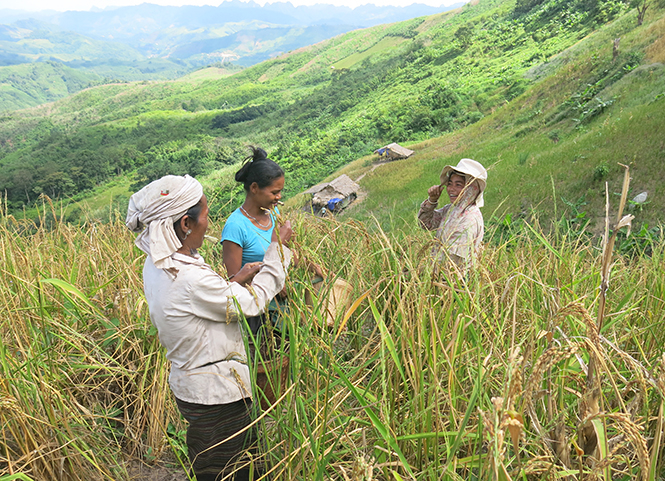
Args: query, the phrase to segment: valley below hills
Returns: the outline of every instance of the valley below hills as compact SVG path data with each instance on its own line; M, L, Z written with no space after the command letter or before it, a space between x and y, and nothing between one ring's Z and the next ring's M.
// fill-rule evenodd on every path
M104 84L33 109L4 113L0 127L0 183L10 211L30 213L41 194L67 202L69 219L107 217L109 209L125 205L131 191L166 173L194 175L202 179L214 198L213 215L226 215L242 193L231 177L250 145L261 145L287 170L286 196L291 197L343 168L359 176L372 168L373 150L390 142L402 142L417 152L412 158L373 170L361 183L370 193L359 215L397 216L407 224L442 166L470 156L490 168L486 211L492 219L568 216L573 225L597 225L604 214L607 181L610 197L620 190L621 163L630 165L633 178L631 197L646 191L649 202L635 207L638 224L651 228L663 221L663 163L664 25L662 5L653 4L639 26L636 11L628 3L540 2L521 0L516 3L488 0L443 13L351 31L237 71L208 67L174 81Z
M355 29L437 13L454 7L435 8L416 4L406 7L387 7L364 5L354 8L320 4L295 7L289 3L258 3L227 0L216 6L163 6L147 3L135 6L62 12L51 10L35 12L0 9L0 78L0 111L21 109L52 101L90 86L127 81L145 81L174 79L203 67L216 64L239 69ZM61 74L55 85L50 81L55 69Z

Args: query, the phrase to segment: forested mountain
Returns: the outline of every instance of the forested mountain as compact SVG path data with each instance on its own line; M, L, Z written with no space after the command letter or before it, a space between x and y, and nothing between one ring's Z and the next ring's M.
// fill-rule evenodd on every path
M585 0L539 2L535 0L508 2L486 0L451 12L350 32L259 64L222 79L99 86L49 105L4 115L0 124L0 189L6 192L10 207L20 209L42 192L54 198L78 195L119 175L131 177L134 188L167 173L209 175L217 210L238 193L227 166L243 159L246 143L263 145L288 173L287 192L290 196L385 143L422 141L477 124L487 138L472 137L479 145L501 137L501 152L484 162L497 163L492 174L500 178L517 168L520 181L489 186L505 194L519 185L521 190L511 202L519 209L520 199L532 197L556 171L552 181L572 171L579 184L567 183L564 192L570 199L582 184L586 193L592 174L602 180L618 161L631 162L629 154L639 147L642 165L663 165L662 140L655 140L663 118L651 112L661 109L665 87L662 63L665 58L663 5L651 4L642 26L628 3ZM621 148L627 158L595 158L593 146L560 162L549 161L547 166L534 160L546 151L552 157L594 135L603 135L604 147L625 136L627 114L641 117L642 137L637 146ZM433 159L464 149L464 133L430 142ZM621 37L620 48L612 55L613 39ZM649 175L645 168L635 176Z
M15 10L0 10L0 20L6 25L0 25L0 67L5 67L3 77L11 77L12 81L0 83L0 110L30 107L62 96L53 93L64 91L71 93L80 90L80 81L68 81L71 73L63 76L65 89L43 85L44 92L38 93L39 81L32 75L20 78L29 71L48 71L48 66L29 69L11 67L19 64L50 61L80 71L79 77L91 79L86 84L124 81L173 79L202 66L230 62L243 66L252 65L286 52L322 41L357 28L402 20L443 11L452 7L436 8L417 4L406 7L381 7L366 5L355 8L320 5L295 7L289 3L270 3L263 5L232 0L216 6L193 6L171 7L146 3L135 6L86 11L65 11L22 12Z
M354 8L320 5L295 7L289 3L269 3L262 6L255 3L230 0L216 6L186 6L178 7L162 6L146 3L140 5L92 11L40 12L7 12L0 18L15 19L14 24L0 26L0 50L9 56L22 55L24 60L54 54L76 58L114 58L134 61L144 56L173 57L185 60L196 54L223 51L235 54L234 60L243 59L241 64L250 65L259 61L244 57L266 51L262 60L293 46L302 47L353 29L404 20L415 17L434 14L451 8L436 8L418 4L407 7L381 7L365 5ZM291 42L273 42L272 48L251 48L252 43L265 43L285 35L291 36ZM82 44L89 49L87 53L73 51ZM293 37L304 36L294 44ZM200 48L192 50L191 44L198 44ZM107 50L125 48L124 52ZM88 52L96 49L93 56Z
M101 77L95 74L87 73L67 67L57 62L38 62L40 63L23 64L11 67L0 67L0 111L13 110L27 106L33 106L56 100L101 82Z
M104 57L109 58L122 58L129 61L143 58L142 54L126 44L91 38L75 32L62 30L53 25L33 20L23 20L11 25L0 25L0 51L6 63L23 63L31 61L54 59L63 61L76 60L87 60Z
M240 22L209 23L208 27L184 26L177 23L154 30L144 27L138 19L134 18L134 25L138 31L123 35L123 25L111 26L105 25L101 32L89 32L84 23L78 26L82 33L72 30L65 30L60 26L32 19L18 21L11 25L0 25L0 65L12 65L30 62L57 61L74 68L93 70L101 66L113 66L117 68L116 77L135 81L122 70L122 66L153 61L174 62L176 67L186 66L190 71L192 66L203 65L221 61L234 61L239 64L250 65L291 49L306 46L356 28L349 25L291 25L252 19ZM124 23L124 17L111 24ZM182 72L170 73L171 78Z

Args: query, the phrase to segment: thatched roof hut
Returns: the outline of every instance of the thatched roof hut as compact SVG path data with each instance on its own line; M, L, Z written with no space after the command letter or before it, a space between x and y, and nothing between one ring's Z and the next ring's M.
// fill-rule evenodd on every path
M374 151L376 153L380 155L381 157L391 161L394 160L407 158L415 152L402 146L396 143L392 143Z
M312 187L305 192L313 195L312 203L316 205L324 205L329 201L336 198L345 199L357 194L361 187L345 174L343 174L330 182L319 184Z
M312 207L316 210L324 208L333 211L338 211L344 208L356 198L361 187L345 174L343 174L330 182L318 184L304 192L313 196L311 201Z

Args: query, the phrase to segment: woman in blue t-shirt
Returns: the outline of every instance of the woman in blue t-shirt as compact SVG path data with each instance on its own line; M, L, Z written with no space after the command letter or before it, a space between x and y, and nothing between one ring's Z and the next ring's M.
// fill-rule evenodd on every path
M284 172L278 164L268 158L265 150L251 146L252 154L236 174L235 181L243 183L246 194L244 203L227 219L222 232L223 262L231 279L245 264L252 262L261 262L269 245L274 227L276 223L271 210L278 213L277 206L280 200L284 186ZM255 335L260 325L260 319L247 319ZM274 301L270 304L272 309L276 310L277 306Z

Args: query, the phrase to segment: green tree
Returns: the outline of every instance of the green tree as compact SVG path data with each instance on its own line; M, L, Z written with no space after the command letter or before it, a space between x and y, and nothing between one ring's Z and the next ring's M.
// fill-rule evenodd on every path
M74 192L76 185L68 175L60 170L49 174L38 181L36 187L32 190L37 194L44 193L54 198Z
M462 25L455 33L455 37L459 46L463 49L467 49L472 45L473 39L473 29L467 25Z
M517 0L514 9L514 13L517 15L521 15L527 13L532 10L536 6L542 4L544 0Z
M22 168L15 171L13 175L13 181L15 189L22 191L26 196L28 204L31 202L30 195L30 191L33 187L34 181L33 176L31 171L25 168Z

